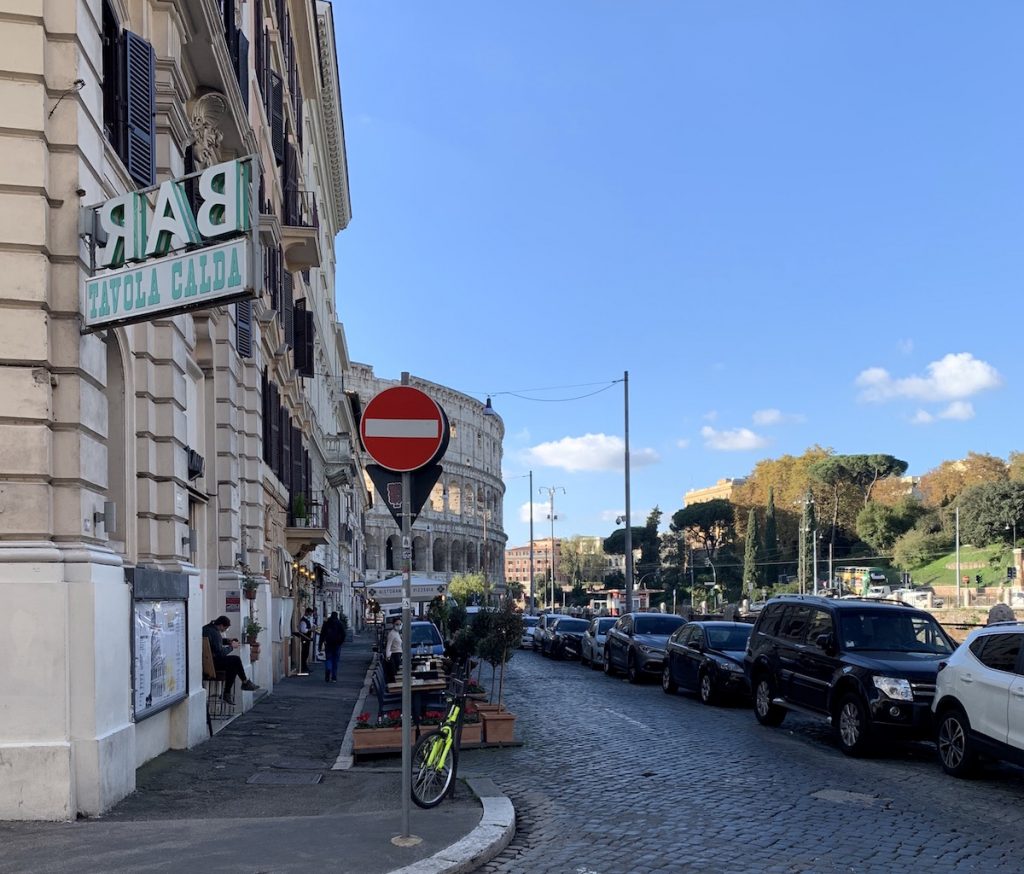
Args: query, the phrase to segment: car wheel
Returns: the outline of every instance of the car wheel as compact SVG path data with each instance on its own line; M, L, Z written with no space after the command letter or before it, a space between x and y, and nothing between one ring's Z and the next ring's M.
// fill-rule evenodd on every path
M666 661L662 674L662 689L667 694L675 694L678 690L678 685L672 678L669 664Z
M977 766L977 754L970 736L970 725L966 714L958 707L952 707L942 713L938 727L936 741L940 762L945 773L955 777L967 777L972 775Z
M767 674L762 674L755 679L754 692L754 708L755 716L762 725L773 727L781 724L785 716L784 708L772 703L775 696L772 682Z
M607 646L604 651L604 658L603 667L604 673L608 676L615 676L615 670L612 663L610 650Z
M849 756L856 757L864 755L870 747L870 728L867 709L861 697L850 692L841 699L834 717L834 722L838 743L843 753Z
M628 655L627 662L627 675L630 683L639 684L642 679L642 674L638 666L635 654L631 651Z
M709 670L704 670L700 673L699 680L699 696L702 703L706 705L712 705L716 703L718 697L718 693L714 678Z

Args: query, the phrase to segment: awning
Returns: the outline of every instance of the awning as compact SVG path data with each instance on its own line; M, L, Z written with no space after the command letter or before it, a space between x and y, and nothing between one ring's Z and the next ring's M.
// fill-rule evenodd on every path
M403 587L403 578L399 576L385 580L367 582L361 581L352 584L358 591L365 591L367 596L381 604L401 603ZM422 576L412 575L411 580L411 594L413 603L425 603L440 595L444 595L447 590L447 583L442 580L437 580ZM358 589L361 584L365 589Z

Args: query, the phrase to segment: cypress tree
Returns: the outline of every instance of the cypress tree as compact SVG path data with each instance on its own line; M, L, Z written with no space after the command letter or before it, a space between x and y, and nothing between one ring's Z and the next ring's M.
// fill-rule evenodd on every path
M761 580L761 571L759 564L762 557L762 548L759 534L757 516L755 511L752 507L749 512L745 544L743 578L743 590L752 597Z
M778 560L779 554L776 516L773 487L769 487L764 529L764 554L766 561L772 562Z

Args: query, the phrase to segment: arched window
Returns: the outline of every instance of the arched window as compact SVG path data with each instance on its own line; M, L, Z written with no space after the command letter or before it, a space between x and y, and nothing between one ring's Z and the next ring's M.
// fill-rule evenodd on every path
M127 486L129 458L126 454L126 447L131 447L134 453L134 439L129 439L127 425L127 403L124 361L117 330L109 329L106 333L106 386L107 416L107 458L108 480L106 499L116 504L116 520L112 530L105 531L110 547L125 554L127 546L129 521L128 492Z
M416 571L427 571L427 547L425 538L422 536L415 536L412 541L412 568Z
M434 540L432 549L433 565L434 572L447 572L448 568L446 558L446 543L443 538L439 537Z
M463 541L454 540L451 544L451 571L455 573L462 573L465 569L464 559L465 551Z

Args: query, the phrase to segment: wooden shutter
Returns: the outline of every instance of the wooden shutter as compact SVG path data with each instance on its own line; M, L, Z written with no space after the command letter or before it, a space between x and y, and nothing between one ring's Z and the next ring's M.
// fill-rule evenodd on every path
M195 176L186 180L184 184L187 199L191 207L194 214L197 213L202 202L199 190L199 177ZM184 162L184 173L187 175L196 172L197 168L195 164L194 155L194 146L190 145L185 149Z
M235 305L236 325L236 344L239 356L243 358L252 358L252 339L253 335L252 316L252 299L239 300Z
M285 160L285 130L284 125L283 82L282 77L272 69L269 73L270 79L270 107L269 111L274 155L279 164Z
M252 45L254 56L254 67L257 84L260 90L261 97L265 100L266 86L264 63L264 19L262 5L262 0L254 0L253 27L253 38Z
M315 329L312 311L306 309L306 303L303 299L295 302L294 317L295 344L294 349L294 366L299 375L305 377L314 377L314 333Z
M155 53L150 43L130 31L123 31L121 38L121 71L123 82L122 92L125 98L124 127L120 142L122 146L121 155L130 176L141 188L155 184Z
M244 107L248 112L250 93L248 59L250 42L242 30L236 30L236 46L232 57L237 81L239 86Z
M270 464L271 456L270 388L266 367L261 371L261 409L262 421L261 425L262 451L262 458L265 463Z
M270 400L268 414L270 418L271 464L271 469L280 479L281 463L281 448L280 431L281 409L279 392L275 383L270 382Z
M294 334L293 275L285 269L282 276L281 307L282 324L286 343L294 348Z
M291 422L286 408L281 407L280 438L282 450L279 477L286 490L290 490L292 465L291 458ZM291 509L289 505L289 514Z
M304 494L306 506L308 512L310 503L304 476L305 470L301 431L293 426L291 430L292 494Z

